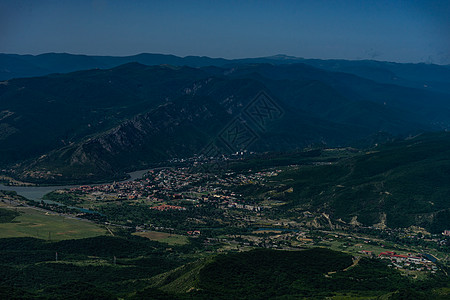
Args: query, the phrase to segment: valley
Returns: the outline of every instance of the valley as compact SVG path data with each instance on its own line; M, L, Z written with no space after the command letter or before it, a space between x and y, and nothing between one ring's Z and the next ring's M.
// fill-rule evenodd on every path
M60 1L0 0L0 300L450 300L450 1L434 0L394 1L265 0L261 1L132 1L106 0Z
M145 55L121 58L95 57L79 70L80 62L64 69L66 59L87 59L69 55L16 57L0 55L0 59L26 59L30 73L41 77L20 78L6 77L0 85L0 183L0 297L11 299L62 299L94 297L100 299L269 299L277 297L331 299L445 299L449 297L450 237L449 177L450 173L450 93L445 84L449 80L447 66L412 65L370 61L326 61L277 57L243 60L225 60L193 57L183 58ZM45 59L56 59L61 66L45 65ZM64 70L73 73L52 74L51 70ZM146 65L150 60L161 61L161 65ZM173 65L163 64L168 60L178 62Z
M0 86L0 103L1 123L0 176L16 181L37 184L70 185L124 180L127 172L160 166L169 159L185 159L203 154L210 155L230 154L244 150L252 152L290 151L314 146L331 147L366 147L398 137L412 136L425 131L442 131L449 127L450 106L448 93L380 82L345 73L334 72L300 63L276 65L243 63L224 67L148 66L133 62L108 69L85 70L64 74L52 74L41 77L9 79Z
M91 268L95 266L104 271L110 269L133 281L133 285L125 288L119 279L113 279L107 284L97 282L96 287L105 287L123 297L140 297L147 293L161 297L209 298L221 285L207 286L210 277L200 277L222 259L261 249L271 249L292 253L330 249L329 255L334 259L345 254L354 260L338 270L330 269L325 272L325 280L350 280L343 289L330 286L329 296L339 297L343 294L368 297L381 296L392 297L401 285L408 290L425 282L437 299L448 292L449 252L449 237L434 229L448 226L448 218L439 219L423 228L414 221L403 228L388 221L392 212L386 210L381 212L381 219L373 219L371 224L363 217L365 213L377 214L378 210L368 211L350 209L343 215L338 204L328 200L326 208L313 198L308 200L304 193L299 204L291 195L302 190L323 188L330 179L336 182L329 188L343 189L348 183L341 184L334 176L345 179L342 169L351 164L354 173L368 162L379 166L379 171L392 173L408 164L408 171L415 175L414 165L424 160L431 164L430 157L419 155L421 150L436 147L435 140L440 147L446 148L447 135L431 134L394 142L369 151L351 148L315 149L289 153L247 154L243 156L225 156L219 159L196 157L182 161L171 159L168 166L150 170L134 180L107 184L77 186L53 191L43 197L51 202L30 201L11 192L2 196L3 207L25 215L22 208L31 205L62 219L85 219L98 228L100 237L91 239L92 246L80 251L90 256L85 258L68 253L79 247L71 235L59 235L73 243L70 249L59 246L56 232L37 235L31 231L27 236L37 239L32 242L59 252L58 264L69 264L72 268ZM152 263L141 265L143 273L124 275L143 257L150 259L155 246L161 258L172 267L155 269L152 278L144 268L155 268ZM153 246L148 249L121 255L123 250L108 248L107 254L97 254L96 239L106 239L100 243L123 243L129 247L144 247L149 242ZM358 267L360 263L380 270L363 276L355 286L347 276L348 271ZM397 146L403 149L403 161L387 162L383 156ZM377 283L377 276L397 276L398 286L387 287ZM317 294L317 287L308 287L309 291L292 289L291 283L286 282L291 293L305 296ZM15 223L5 223L10 227L25 226L22 215L13 219ZM361 292L359 285L366 280L371 282L369 291ZM40 263L52 268L57 267L46 258ZM402 217L407 219L410 212L417 217L417 211L408 212L405 207ZM36 289L24 284L22 288L31 293ZM361 184L350 176L347 180L357 186ZM24 236L18 231L3 237ZM90 240L79 236L80 246ZM387 197L385 193L377 194L380 199ZM412 151L413 156L407 159L407 151ZM10 243L20 240L2 239ZM438 156L440 166L446 166ZM424 215L437 213L423 211ZM84 212L70 207L83 208ZM378 178L376 174L366 178ZM437 173L436 182L441 182ZM34 268L32 262L27 268ZM91 294L93 287L87 287ZM386 275L375 275L380 272Z

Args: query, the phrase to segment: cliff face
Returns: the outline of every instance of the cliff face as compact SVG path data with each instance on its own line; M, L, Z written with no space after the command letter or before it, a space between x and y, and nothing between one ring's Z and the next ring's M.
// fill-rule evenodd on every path
M236 116L231 111L238 106L242 106L241 102L232 100L240 97L231 96L224 100L203 95L193 95L188 91L172 101L168 101L145 113L139 114L111 129L67 146L54 150L37 160L23 163L20 168L23 173L18 176L25 180L35 180L41 178L48 180L62 180L73 181L84 176L93 180L100 179L105 176L114 177L123 176L125 171L147 167L154 163L177 157L189 157L200 153L210 140L214 140L224 125ZM31 173L30 169L36 171Z

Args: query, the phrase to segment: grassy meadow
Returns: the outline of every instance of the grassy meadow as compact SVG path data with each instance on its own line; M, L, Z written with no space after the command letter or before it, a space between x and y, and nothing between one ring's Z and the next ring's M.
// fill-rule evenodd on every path
M79 239L109 234L106 230L91 222L81 220L58 215L27 207L17 207L10 210L16 210L21 214L9 223L0 223L0 238L21 237L31 237L48 240L57 241L71 239ZM0 207L5 208L7 206L0 206Z
M170 245L184 245L188 243L189 242L187 237L185 236L175 234L171 234L163 232L151 231L147 231L145 232L138 232L133 234L135 235L147 238L151 240L169 244Z

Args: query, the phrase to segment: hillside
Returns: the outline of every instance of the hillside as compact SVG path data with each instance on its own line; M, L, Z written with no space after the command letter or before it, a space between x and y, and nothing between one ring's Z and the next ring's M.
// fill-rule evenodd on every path
M448 128L450 121L450 96L442 93L393 85L382 84L350 74L331 72L302 64L277 65L265 64L240 64L225 68L213 67L198 68L165 66L145 66L134 62L110 69L100 69L4 81L0 86L0 166L6 175L26 181L42 183L59 183L92 182L123 178L127 171L146 168L169 159L190 157L196 154L225 154L241 150L256 151L286 151L320 144L329 146L370 145L376 136L403 135ZM235 138L233 131L240 132Z
M187 262L185 258L176 257L165 251L167 245L142 239L124 238L100 236L100 237L53 242L32 238L16 238L0 239L1 248L0 271L1 275L0 286L0 298L5 299L90 299L116 299L124 296L137 289L145 289L147 279L153 276L170 270ZM58 258L54 258L57 252Z
M325 212L331 215L334 220L340 219L348 223L358 222L366 225L387 226L393 228L414 226L421 226L432 232L439 233L450 227L450 215L448 195L450 191L448 180L450 173L450 134L445 133L425 134L409 139L396 141L378 146L368 151L322 165L299 164L298 166L288 168L273 179L272 183L261 190L259 197L264 198L270 195L273 200L283 200L286 204L280 208L280 214L290 210L289 215L294 216L301 211L310 211ZM291 193L267 193L273 189L280 191L292 189ZM251 163L258 165L257 161ZM241 189L245 194L245 189Z
M416 299L422 299L427 295L428 299L444 299L448 282L443 274L429 278L425 281L409 279L396 270L387 267L386 263L376 259L362 258L358 259L348 254L321 248L297 251L258 249L243 252L212 255L201 251L202 246L193 239L189 245L175 247L168 251L165 244L134 237L101 237L53 242L30 238L17 238L1 239L0 297L11 299L109 299L251 299L292 297L296 298L353 297L382 297L389 299L410 295Z
M363 258L352 262L353 257L343 253L320 248L314 248L309 250L297 251L279 251L264 249L258 249L246 252L221 255L202 263L198 262L194 264L182 267L154 277L152 287L138 292L131 299L140 299L154 296L160 299L270 299L279 298L312 299L321 299L325 297L384 297L384 299L394 299L398 296L405 296L409 294L417 299L425 298L425 294L414 290L416 283L412 283L397 271L388 268L384 263L374 259ZM438 299L437 295L428 294L433 298Z

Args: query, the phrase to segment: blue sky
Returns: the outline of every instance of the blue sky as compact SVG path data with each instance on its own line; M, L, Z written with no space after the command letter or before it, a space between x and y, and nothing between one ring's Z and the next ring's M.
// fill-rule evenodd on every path
M0 53L37 54L51 52L61 52L97 55L131 55L145 52L171 54L182 56L193 55L230 58L257 57L283 54L308 58L372 59L401 62L429 62L450 65L450 1L423 0L397 1L336 1L330 0L300 1L182 1L94 0L90 1L10 0L0 0Z

